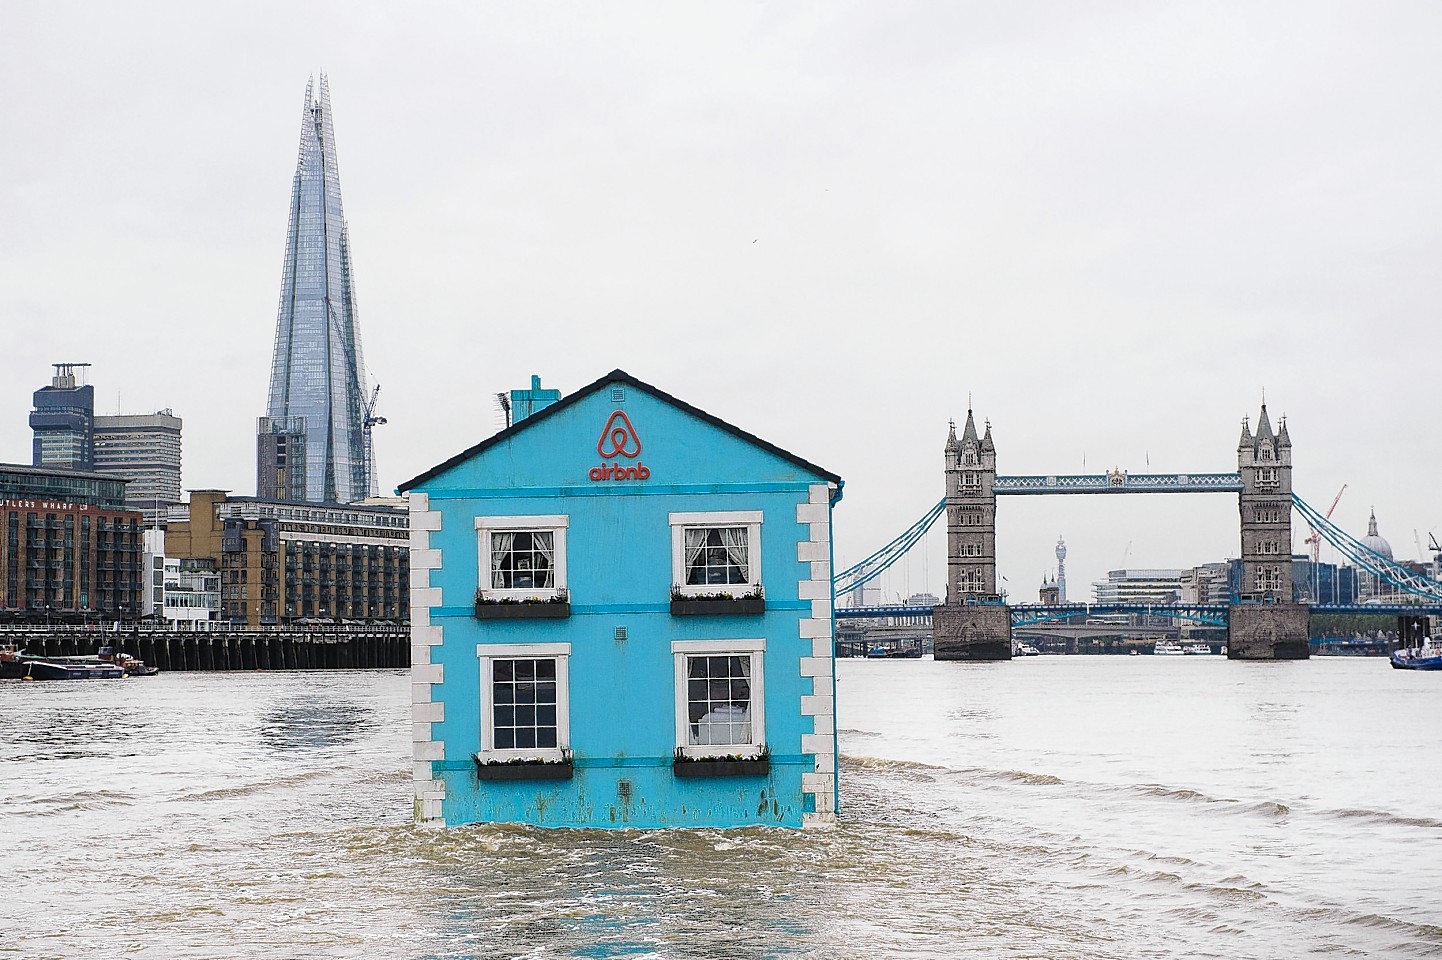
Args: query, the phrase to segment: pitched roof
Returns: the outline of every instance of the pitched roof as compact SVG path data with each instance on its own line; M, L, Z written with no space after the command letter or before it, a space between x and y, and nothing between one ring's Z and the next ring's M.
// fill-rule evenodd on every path
M978 442L978 436L975 425L973 415L973 411L969 408L967 412L967 416L964 427L962 441Z
M398 492L403 493L478 455L491 447L511 438L612 384L623 383L640 390L680 410L824 479L839 484L843 481L839 476L685 402L619 369L615 369L601 378L407 481L397 487Z
M1257 439L1270 439L1274 437L1267 411L1266 404L1262 403L1256 434Z

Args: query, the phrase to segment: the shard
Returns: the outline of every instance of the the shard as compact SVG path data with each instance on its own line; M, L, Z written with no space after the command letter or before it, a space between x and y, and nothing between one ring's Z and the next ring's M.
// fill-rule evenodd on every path
M258 420L257 493L260 498L335 503L359 501L375 493L374 464L369 432L380 419L373 416L374 395L368 392L358 327L353 269L340 189L328 83L322 73L317 96L313 79L307 84L298 161L294 177L266 416Z

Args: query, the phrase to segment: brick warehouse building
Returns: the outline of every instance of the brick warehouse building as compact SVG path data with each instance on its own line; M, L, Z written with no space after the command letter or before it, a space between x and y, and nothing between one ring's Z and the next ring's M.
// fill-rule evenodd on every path
M0 464L0 522L4 522L5 536L0 541L0 621L36 623L55 622L78 623L137 618L142 604L143 514L124 507L126 481L104 474L5 464Z
M165 540L167 556L192 560L210 560L221 575L222 619L250 627L277 625L313 620L405 623L409 617L409 540L407 511L399 506L379 504L321 504L229 496L223 490L193 490L188 504L173 508Z

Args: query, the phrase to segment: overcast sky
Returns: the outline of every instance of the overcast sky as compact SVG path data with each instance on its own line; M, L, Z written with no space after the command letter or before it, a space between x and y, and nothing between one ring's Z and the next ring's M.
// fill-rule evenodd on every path
M838 564L859 559L895 536L943 496L942 451L949 418L991 419L1001 473L1233 471L1240 423L1266 395L1271 415L1288 415L1300 496L1323 509L1348 484L1334 518L1360 537L1371 506L1400 558L1442 530L1439 293L1442 289L1442 6L1435 3L356 4L0 3L0 461L29 462L29 400L56 361L89 361L100 413L172 410L185 419L183 484L254 494L254 418L264 413L290 190L307 76L328 73L367 363L389 423L376 432L381 484L389 489L496 430L495 392L526 385L533 372L567 393L618 367L844 476L847 489L836 516ZM1236 496L1002 498L997 522L1000 571L1015 598L1031 600L1064 534L1073 599L1112 567L1183 567L1238 554ZM941 531L883 586L893 596L945 584Z

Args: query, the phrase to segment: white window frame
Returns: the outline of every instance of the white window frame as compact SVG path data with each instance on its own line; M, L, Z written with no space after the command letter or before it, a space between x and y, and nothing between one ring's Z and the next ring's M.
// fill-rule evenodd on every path
M740 756L744 758L758 758L766 748L764 656L766 641L761 639L706 640L672 641L671 646L674 661L675 745L683 756L701 759L712 757ZM751 660L751 676L749 682L751 694L750 726L753 743L746 745L709 744L689 745L688 684L686 661L687 655L726 656L749 656Z
M763 520L763 511L725 511L717 512L671 513L668 517L672 532L672 589L685 596L724 594L732 596L745 596L760 588L762 583L761 564L761 527ZM741 584L686 584L685 533L687 529L710 528L715 527L745 527L748 532L748 580Z
M489 599L530 599L555 600L567 590L567 532L570 518L566 515L533 515L529 516L492 516L475 518L478 544L478 589L481 597ZM545 588L496 588L491 586L492 574L491 533L505 532L532 531L553 533L553 586Z
M478 644L476 649L479 665L481 701L480 748L477 755L482 760L534 759L548 761L561 761L570 753L569 728L569 660L572 645L568 642L524 644ZM494 748L493 697L493 664L496 659L556 659L557 745L553 748L529 748L499 749Z

